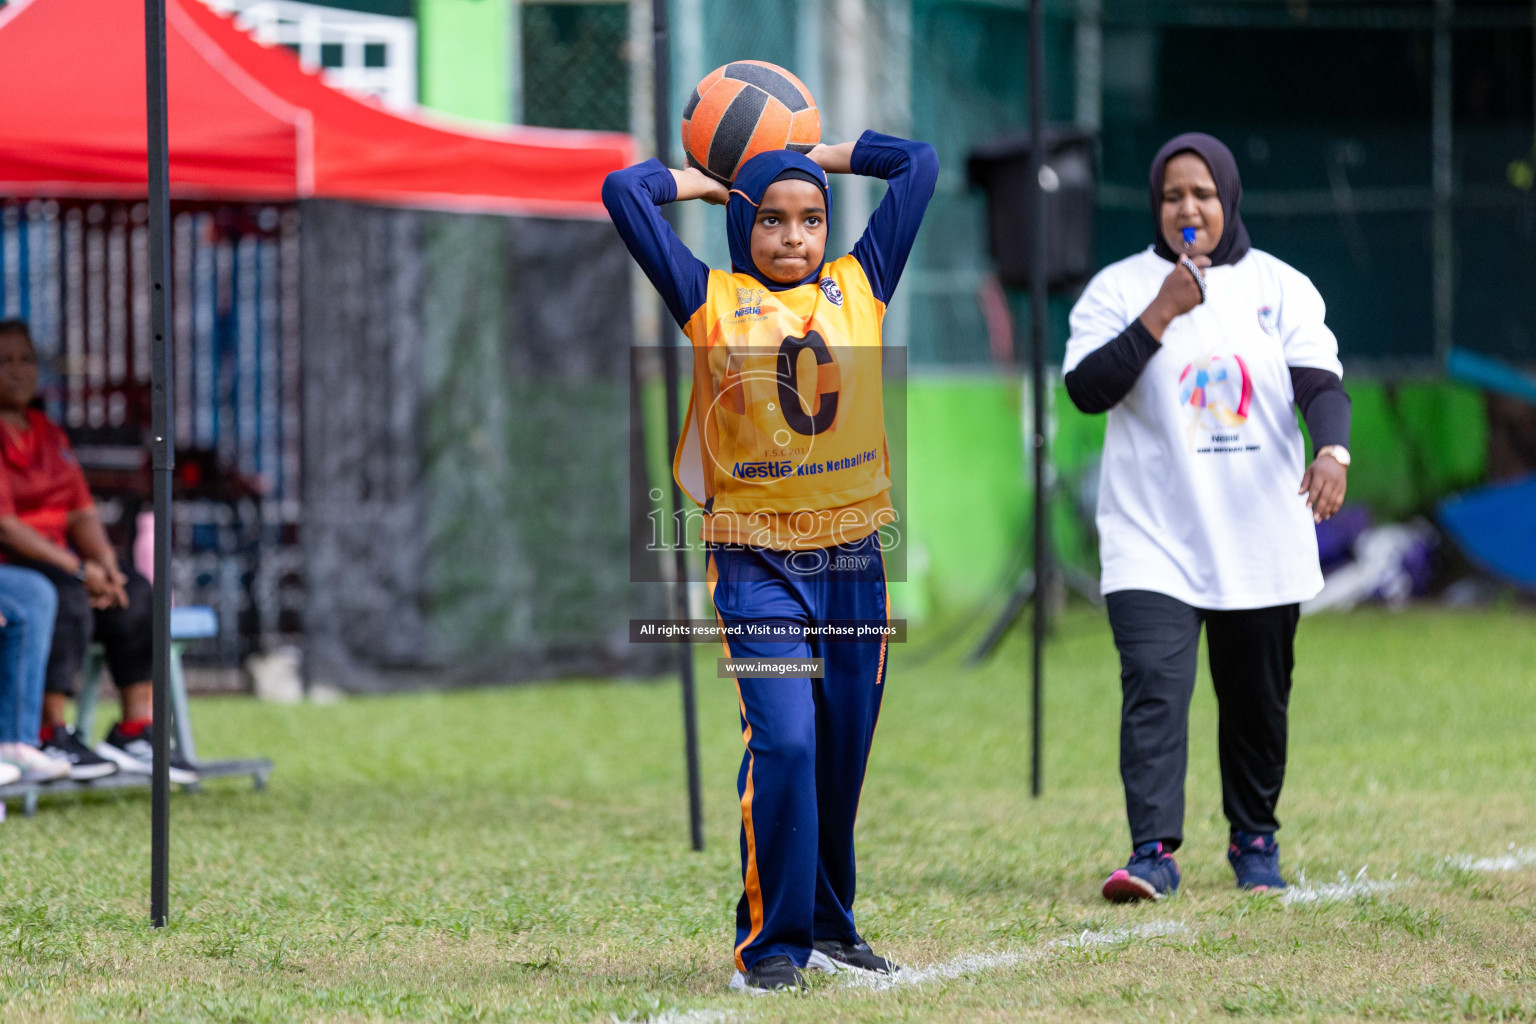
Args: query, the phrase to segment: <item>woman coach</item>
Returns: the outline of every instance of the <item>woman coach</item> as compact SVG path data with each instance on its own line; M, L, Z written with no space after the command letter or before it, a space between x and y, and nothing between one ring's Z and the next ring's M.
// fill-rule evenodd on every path
M1314 525L1337 511L1345 493L1350 413L1334 336L1324 322L1324 301L1304 274L1251 245L1239 212L1242 185L1231 151L1214 137L1196 133L1177 136L1156 153L1149 175L1154 244L1098 273L1073 309L1064 369L1069 397L1085 413L1108 412L1097 520L1101 538L1102 586L1122 667L1121 768L1134 853L1126 866L1108 877L1102 891L1111 901L1159 897L1177 890L1180 874L1171 854L1182 844L1188 720L1202 625L1219 706L1219 749L1224 808L1232 832L1228 855L1241 888L1281 888L1275 809L1283 781L1297 605L1322 588ZM1292 407L1300 408L1316 447L1310 466Z

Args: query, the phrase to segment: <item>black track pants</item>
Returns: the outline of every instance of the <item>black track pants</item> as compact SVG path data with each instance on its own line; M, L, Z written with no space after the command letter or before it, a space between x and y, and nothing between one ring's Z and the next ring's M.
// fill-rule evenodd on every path
M1121 725L1121 769L1133 846L1158 839L1174 850L1182 843L1188 744L1188 712L1195 682L1200 631L1205 626L1210 666L1219 707L1219 752L1225 814L1234 830L1270 834L1279 828L1275 812L1283 781L1286 760L1287 718L1299 608L1296 604L1249 610L1211 611L1194 608L1166 595L1148 591L1119 591L1106 596L1114 639L1120 656L1123 699Z

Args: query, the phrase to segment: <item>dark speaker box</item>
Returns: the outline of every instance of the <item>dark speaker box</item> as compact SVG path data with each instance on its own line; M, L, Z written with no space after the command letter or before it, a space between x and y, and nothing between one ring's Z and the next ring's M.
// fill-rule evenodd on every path
M1093 216L1096 186L1094 157L1096 139L1093 134L1071 126L1051 125L1042 133L1046 154L1040 177L1047 191L1047 287L1052 291L1072 290L1086 282L1094 273ZM1030 142L1027 134L1001 137L972 150L967 163L969 183L984 190L987 197L989 249L1003 284L1023 288L1031 285L1035 247L1034 191L1029 180Z

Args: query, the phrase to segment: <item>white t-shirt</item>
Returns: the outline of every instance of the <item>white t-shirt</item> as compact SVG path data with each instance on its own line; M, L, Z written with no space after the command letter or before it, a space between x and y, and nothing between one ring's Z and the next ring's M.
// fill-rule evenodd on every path
M1297 423L1288 366L1316 367L1342 376L1335 337L1324 322L1324 301L1306 276L1269 254L1253 248L1237 264L1207 268L1208 301L1173 320L1133 388L1108 414L1097 514L1101 543L1102 591L1147 590L1166 594L1195 607L1216 610L1256 608L1300 602L1316 595L1322 586L1314 524L1299 487L1305 467L1303 438ZM1074 307L1063 373L1073 370L1086 355L1115 338L1146 310L1173 267L1149 248L1096 274Z

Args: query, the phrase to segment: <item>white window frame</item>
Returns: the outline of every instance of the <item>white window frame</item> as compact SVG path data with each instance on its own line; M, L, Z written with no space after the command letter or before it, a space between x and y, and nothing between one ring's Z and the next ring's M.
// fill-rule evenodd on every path
M413 19L363 13L290 0L204 0L214 9L237 15L236 24L264 45L279 45L296 48L301 65L309 71L321 71L327 84L360 96L374 98L391 110L412 110L417 104L417 26ZM343 61L340 67L322 67L322 46L341 45ZM383 67L366 67L366 47L371 44L386 47Z

